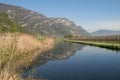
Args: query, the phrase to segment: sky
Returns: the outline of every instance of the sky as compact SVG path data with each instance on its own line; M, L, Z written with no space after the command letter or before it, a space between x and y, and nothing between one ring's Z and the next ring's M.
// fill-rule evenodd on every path
M96 31L101 29L114 30L120 30L120 0L0 0L0 3L4 3L14 5L20 6L25 8L28 9L41 13L48 17L56 17L67 18L74 22L78 25L80 25L85 29L90 32Z

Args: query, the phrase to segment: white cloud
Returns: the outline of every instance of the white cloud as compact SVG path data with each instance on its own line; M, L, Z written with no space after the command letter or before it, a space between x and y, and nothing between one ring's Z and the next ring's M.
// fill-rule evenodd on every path
M91 23L83 24L83 26L87 31L91 32L96 31L101 29L110 30L120 30L120 21L118 22L119 21L115 22L97 22Z

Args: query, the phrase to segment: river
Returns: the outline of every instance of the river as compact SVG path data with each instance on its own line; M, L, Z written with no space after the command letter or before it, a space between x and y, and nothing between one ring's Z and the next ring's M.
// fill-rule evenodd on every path
M120 80L120 52L116 51L114 51L103 48L96 47L85 45L73 43L60 43L59 45L54 48L54 49L40 55L36 60L32 62L31 67L24 72L23 76L24 78L31 74L34 75L34 78L42 78L46 80ZM33 68L34 66L34 70Z

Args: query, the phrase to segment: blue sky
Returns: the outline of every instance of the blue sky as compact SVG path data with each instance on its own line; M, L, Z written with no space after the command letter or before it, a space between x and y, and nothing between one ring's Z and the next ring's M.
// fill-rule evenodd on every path
M68 18L72 21L73 21L78 25L82 25L83 27L84 28L90 32L95 31L101 29L118 30L120 30L120 0L0 0L1 3L5 3L19 6L35 11L36 11L43 14L48 17L63 17Z

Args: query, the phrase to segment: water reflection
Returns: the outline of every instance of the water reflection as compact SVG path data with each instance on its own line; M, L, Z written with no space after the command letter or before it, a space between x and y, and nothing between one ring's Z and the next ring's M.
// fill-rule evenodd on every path
M76 51L78 51L79 49L79 51L83 49L84 45L77 44L73 43L66 42L62 42L60 43L53 48L53 49L48 51L48 52L43 53L36 58L37 59L32 62L32 66L31 67L35 66L33 67L37 66L35 67L42 65L51 60L60 60L67 59L76 53Z
M31 64L31 68L27 69L23 76L26 77L32 73L32 70L33 72L34 78L40 79L43 78L44 78L47 80L120 80L120 75L119 77L120 71L120 54L117 54L117 52L100 48L97 47L87 46L82 45L78 44L65 43L61 43L54 48L54 49L42 54ZM33 67L35 67L34 70L33 69ZM82 48L84 47L84 49ZM118 53L120 53L119 51ZM42 79L43 80L45 79Z
M53 48L53 49L48 51L48 52L43 53L36 58L31 64L29 68L27 69L23 75L23 77L27 77L30 73L31 75L31 71L35 69L37 67L39 67L45 64L49 61L60 60L67 59L74 55L78 50L81 51L83 49L84 45L80 44L82 45L79 44L66 42L62 42L58 44Z

